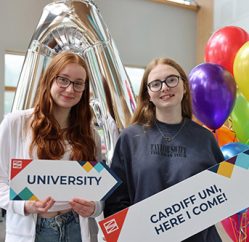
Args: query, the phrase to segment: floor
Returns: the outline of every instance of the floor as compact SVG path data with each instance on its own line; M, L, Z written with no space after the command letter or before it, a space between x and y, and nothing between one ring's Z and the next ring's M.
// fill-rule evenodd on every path
M1 213L0 214L0 242L4 242L5 227L5 218L4 220L1 216ZM0 211L1 212L1 208Z

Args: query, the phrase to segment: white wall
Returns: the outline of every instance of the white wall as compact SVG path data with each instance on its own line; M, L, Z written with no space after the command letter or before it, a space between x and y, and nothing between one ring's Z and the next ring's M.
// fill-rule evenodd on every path
M214 31L215 31L223 27L231 25L236 26L238 26L249 32L249 1L247 0L215 0L214 3Z
M188 72L195 65L196 47L196 12L190 10L157 3L147 0L95 0L119 50L121 58L125 65L137 65L144 66L153 58L159 56L167 56L173 58L181 64Z
M195 48L196 32L196 12L189 10L152 2L149 0L95 0L118 48L123 64L137 66L144 66L153 58L159 56L167 56L172 58L179 62L188 72L194 67L196 52ZM0 121L3 115L4 53L8 50L13 51L26 52L28 46L31 38L40 18L44 6L53 0L2 0L0 3L0 96Z

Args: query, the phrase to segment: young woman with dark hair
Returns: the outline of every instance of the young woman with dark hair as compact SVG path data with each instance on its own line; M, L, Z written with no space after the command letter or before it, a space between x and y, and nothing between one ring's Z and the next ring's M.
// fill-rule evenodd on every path
M138 105L132 120L132 124L121 133L117 142L112 160L111 167L116 174L120 177L123 182L120 186L105 203L104 215L108 216L118 211L134 204L176 184L177 183L206 169L217 163L224 160L223 156L212 133L191 120L192 116L191 97L188 80L187 76L182 68L175 61L165 58L159 58L152 61L145 70L138 97ZM214 226L213 226L189 238L184 241L191 242L222 242Z

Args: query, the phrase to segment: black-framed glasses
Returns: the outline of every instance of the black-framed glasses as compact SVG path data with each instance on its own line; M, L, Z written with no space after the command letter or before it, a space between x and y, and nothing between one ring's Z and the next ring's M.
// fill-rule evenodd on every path
M163 85L163 83L165 83L167 87L172 88L176 87L177 86L179 82L180 76L176 75L171 75L167 77L163 80L159 80L159 79L153 81L148 84L147 85L150 90L150 91L155 92L157 92L161 90Z
M57 85L61 88L66 88L72 84L73 86L74 91L77 92L82 92L85 88L85 83L81 81L72 81L65 77L57 75L55 79L56 79L56 81Z

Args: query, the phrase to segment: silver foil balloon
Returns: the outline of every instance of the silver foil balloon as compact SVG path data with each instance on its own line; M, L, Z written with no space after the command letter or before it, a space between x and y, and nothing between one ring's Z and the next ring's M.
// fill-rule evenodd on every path
M53 56L62 51L69 50L78 54L86 61L89 67L90 73L91 86L93 95L91 102L95 115L98 126L103 129L104 138L106 147L106 158L108 163L111 159L116 139L116 131L126 127L133 112L136 104L133 90L112 38L104 22L96 5L90 0L66 0L64 1L56 1L47 5L44 9L36 30L33 35L25 57L24 64L20 76L12 110L29 108L33 106L40 77Z

